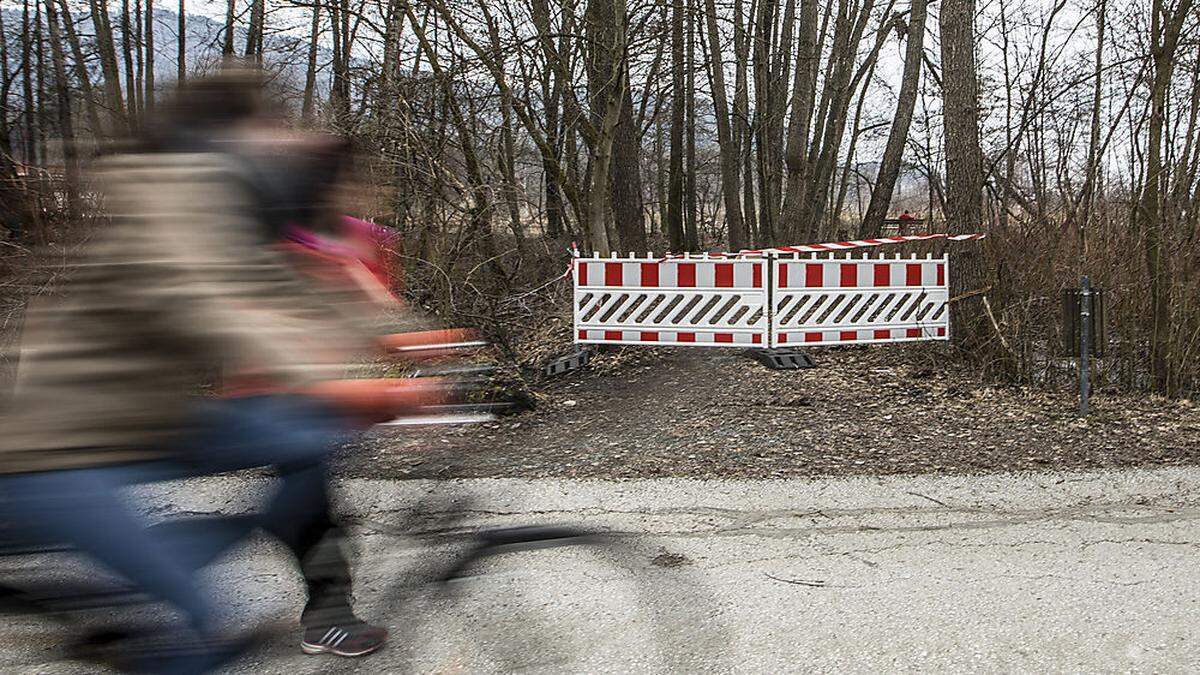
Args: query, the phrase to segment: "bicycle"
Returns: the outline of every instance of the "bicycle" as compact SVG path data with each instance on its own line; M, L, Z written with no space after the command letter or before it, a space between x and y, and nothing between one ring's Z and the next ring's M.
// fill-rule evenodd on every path
M463 672L597 672L646 671L652 664L667 672L721 672L729 669L724 653L731 641L702 582L684 562L679 562L651 537L629 532L611 532L568 524L538 524L480 528L470 521L480 504L450 483L418 500L399 523L362 522L359 528L415 541L426 554L394 581L379 603L390 616L416 616L420 620L404 624L392 641L409 649L401 658L407 672L426 672L458 668ZM580 579L602 587L605 593L577 593ZM581 614L589 616L589 635L576 634ZM432 651L412 647L433 644Z
M699 581L686 565L662 564L663 550L652 538L627 532L608 532L559 523L480 528L470 520L479 503L450 482L437 487L403 510L405 517L393 524L370 519L349 524L376 537L374 546L388 558L412 551L396 545L398 539L416 543L423 555L395 575L390 585L378 597L376 614L403 619L387 622L393 632L389 657L388 670L411 672L458 670L470 672L644 670L651 664L671 672L717 672L729 669L724 651L730 641ZM132 620L144 612L145 596L121 585L44 583L0 586L0 605L22 615L48 616L82 636L62 656L96 663L106 647L130 636ZM430 407L422 417L427 421L462 422L492 418L503 403L448 403ZM575 634L578 615L588 612L608 620L600 636ZM472 384L487 377L479 368L454 366L449 369L425 368L421 374L443 377L455 372ZM0 547L0 559L31 555L41 557L66 551L24 548L12 544ZM604 594L572 594L578 578L603 579ZM118 611L131 618L116 627L96 625L94 613L112 619ZM506 594L507 603L494 603L497 592ZM203 518L185 521L203 527Z
M392 557L413 549L396 545L399 539L416 543L420 553L371 604L393 632L389 653L387 670L401 672L580 672L646 670L650 664L665 672L721 672L729 669L724 650L730 641L724 627L713 616L703 585L686 566L671 567L656 562L664 553L652 538L628 533L605 532L568 525L521 525L478 529L469 518L478 505L452 489L449 494L433 493L409 507L405 518L390 524L372 520L348 523L357 530L375 532L374 549ZM61 656L114 665L88 654L129 636L129 631L93 626L96 612L110 621L118 610L131 619L137 617L147 598L120 584L102 587L43 583L41 588L0 586L0 603L25 614L52 615L67 627L85 636ZM603 579L604 597L574 593L581 578ZM597 630L613 633L603 636L576 633L580 614L597 616ZM3 555L47 555L53 551L8 549ZM286 660L272 654L269 662L256 664L257 672L274 662L286 669ZM354 663L322 664L353 667Z

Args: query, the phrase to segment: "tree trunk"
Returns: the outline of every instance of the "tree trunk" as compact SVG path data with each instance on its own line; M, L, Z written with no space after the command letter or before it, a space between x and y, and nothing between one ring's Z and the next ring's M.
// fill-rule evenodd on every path
M641 188L640 155L640 130L635 122L624 44L627 19L623 3L610 0L590 0L586 12L590 48L588 62L588 78L592 126L601 128L610 110L616 111L615 126L611 130L611 137L602 143L594 142L594 146L611 143L611 156L601 163L593 162L593 169L606 169L608 200L611 209L617 235L609 244L614 248L645 250L646 240Z
M940 13L943 117L946 173L945 208L946 230L951 233L967 233L976 231L982 224L983 165L979 137L978 81L974 54L974 28L975 0L943 0ZM960 295L982 283L978 255L972 251L965 251L957 258L956 273L951 280L951 295ZM970 339L980 332L963 329L967 316L963 307L953 314L951 331L959 340Z
M145 47L143 32L143 11L142 0L135 0L134 8L133 21L135 69L134 91L136 95L137 107L140 116L144 116L145 111L144 86Z
M771 155L769 132L773 95L771 76L771 58L778 0L758 0L758 9L754 31L752 67L755 96L754 123L755 167L758 179L758 226L760 238L767 245L776 244L775 217L770 186L770 175Z
M250 21L247 33L244 54L247 59L251 59L260 64L262 60L262 47L264 24L265 0L251 0L251 10Z
M594 250L601 255L606 255L615 248L606 231L609 196L611 186L614 148L626 97L628 82L625 59L626 37L626 5L624 0L592 0L585 11L590 48L588 55L588 82L592 124L590 187L588 201L588 224Z
M235 10L235 0L228 0L226 7L226 11L223 40L222 55L227 58L235 55L234 44Z
M12 146L12 129L8 115L9 107L9 93L13 83L8 67L0 68L0 227L18 237L29 218L27 211L25 196L19 185L16 167L14 159L15 150ZM10 64L6 27L4 23L4 14L0 11L0 64Z
M399 80L400 72L400 56L403 22L398 4L399 0L388 0L386 12L384 19L384 47L383 60L380 77L383 85L379 94L383 97L390 97L395 94Z
M20 221L16 214L15 206L19 200L15 197L16 187L16 169L12 160L14 152L8 114L9 108L8 101L11 84L10 70L6 67L0 67L0 197L5 198L0 200L0 227L9 228ZM0 64L9 64L7 29L4 22L4 13L0 11Z
M155 91L155 76L154 69L155 65L154 46L154 5L153 0L145 0L145 23L144 30L145 52L144 103L146 114L152 113L154 107Z
M628 80L627 66L620 66L626 71L622 77L625 83L621 92L620 117L614 130L611 187L612 209L622 249L629 251L645 251L647 246L642 189L640 146L640 131L633 117L633 102Z
M782 222L785 163L785 133L784 122L788 105L788 92L796 13L796 0L787 0L784 11L778 43L772 47L769 57L770 69L768 75L769 105L764 116L763 137L766 143L766 151L763 155L764 182L760 189L760 208L769 203L771 229L777 239L786 236L786 229Z
M709 52L709 73L713 98L715 120L720 151L721 186L730 250L736 251L747 247L747 240L742 217L738 181L738 170L739 156L738 145L734 140L724 78L724 64L721 54L721 46L717 23L715 0L704 0Z
M314 114L315 90L317 70L318 47L321 36L320 25L321 7L318 3L313 5L312 12L309 46L306 69L306 75L303 98L302 117L306 122L311 122Z
M684 192L685 198L685 227L686 249L691 250L700 250L701 243L697 225L696 138L695 62L695 8L692 0L688 0L686 29L686 79L685 92L687 102L685 108L687 115L686 127L685 178Z
M827 222L834 179L855 90L868 69L872 67L886 36L885 26L881 26L877 32L875 45L866 59L855 69L857 52L869 17L874 7L874 0L867 0L861 5L842 1L834 30L832 52L827 68L826 79L807 161L812 166L810 179L806 181L804 206L799 220L807 237L815 237L821 232L823 223Z
M350 87L348 66L351 50L351 43L349 25L349 11L348 0L335 0L331 4L331 25L333 36L333 44L332 65L333 73L330 96L331 107L334 118L340 126L348 123L350 112Z
M74 72L79 84L88 120L90 133L96 137L101 136L104 132L101 124L92 86L79 39L74 27L73 19L68 6L66 0L58 0L61 19L67 42L71 51Z
M656 222L655 233L664 233L668 221L667 210L668 201L667 194L667 167L666 144L661 106L657 106L655 111L654 124L655 133L653 150L655 159L655 190ZM658 95L662 96L661 88Z
M182 85L186 80L186 75L187 71L186 64L186 11L185 4L186 0L179 0L178 8L177 39L177 85Z
M682 211L684 182L683 177L683 142L686 99L684 95L684 7L683 0L672 0L672 82L671 117L669 136L668 198L667 211L667 232L671 250L677 252L687 250Z
M1002 231L1007 231L1009 225L1010 207L1013 196L1013 181L1015 180L1016 160L1014 145L1013 110L1013 78L1011 60L1009 55L1011 39L1007 19L1007 4L1002 2L999 8L999 15L1001 35L1001 54L1003 61L1003 66L1005 101L1005 146L1004 157L1005 165L1002 188L1000 192L999 219L998 224ZM928 217L932 218L932 208L927 211Z
M1086 227L1092 211L1094 192L1100 166L1101 122L1103 55L1103 50L1106 30L1107 6L1106 0L1099 0L1097 8L1097 34L1094 65L1091 119L1086 173L1075 211L1082 207L1082 216L1077 223L1081 244L1086 243Z
M973 232L981 226L982 212L983 167L979 136L978 80L974 52L974 28L975 0L943 0L940 15L940 22L947 189L947 222L949 231L958 233Z
M106 106L110 113L110 133L119 134L129 130L128 120L121 90L119 68L113 33L108 11L107 0L89 0L95 37L96 48L100 55L106 98Z
M45 53L46 42L43 36L43 19L42 4L35 0L35 32L33 38L35 42L36 58L35 65L36 69L37 131L37 152L38 162L45 166L49 164L48 137L52 126L51 117L51 106L47 105L47 86L46 81L47 71ZM38 190L41 195L52 195L54 188L46 175L41 175L39 179L39 184L43 182L47 190ZM53 208L57 209L56 203Z
M546 142L550 150L549 154L543 154L542 163L545 197L546 234L552 238L560 236L563 231L564 206L559 186L559 177L562 154L560 135L560 105L563 95L563 81L559 74L561 69L554 66L555 62L563 57L557 49L551 34L549 6L546 0L532 0L530 4L532 20L537 30L543 54L547 64L542 84L543 106L545 113Z
M506 100L502 100L501 146L498 158L505 182L505 202L508 211L510 228L516 240L518 251L524 254L525 244L525 235L524 228L520 214L520 201L521 191L517 183L516 170L515 145L512 127L512 106Z
M927 0L913 0L908 25L904 67L895 115L873 189L870 202L859 230L859 238L872 238L880 236L900 170L903 151L907 141L920 81L927 4Z
M749 101L749 54L753 21L746 25L743 20L754 15L754 0L751 0L748 16L744 11L742 0L734 0L734 25L733 32L735 59L735 82L734 115L736 122L733 129L735 142L739 153L743 207L743 222L746 233L747 241L755 242L759 241L756 222L752 151L753 143L753 131Z
M79 172L77 156L77 143L73 123L69 83L55 0L45 0L46 16L50 41L52 61L55 78L55 89L57 102L59 131L61 136L65 176L65 190L68 218L74 218L80 213L78 200Z
M564 229L564 206L558 178L559 168L562 162L560 134L559 103L562 95L557 84L548 88L544 101L547 127L547 142L553 149L553 157L542 157L545 197L546 233L551 238L562 236ZM557 83L557 76L551 75Z
M1153 0L1150 39L1150 53L1154 75L1150 93L1150 113L1147 136L1145 176L1141 195L1137 205L1136 220L1144 241L1151 306L1151 375L1156 390L1168 394L1173 393L1169 355L1171 332L1170 327L1168 274L1163 256L1164 232L1161 204L1164 175L1162 148L1166 109L1180 32L1192 5L1192 0L1182 0L1174 13L1163 6L1163 0Z
M125 97L128 107L128 117L132 128L136 128L139 113L138 98L136 87L137 79L135 74L133 53L134 45L130 15L131 10L129 0L122 0L122 9L120 21L120 32L125 81Z
M22 82L23 94L23 118L24 122L23 137L23 162L28 165L35 165L37 161L37 149L36 112L39 107L34 95L35 59L33 48L35 43L33 22L31 21L29 0L23 0L22 25L22 37L23 59L24 65ZM25 178L28 186L29 173Z
M820 46L818 42L818 0L801 0L795 74L792 96L792 112L788 128L785 153L786 185L781 228L789 239L799 237L806 228L801 221L811 167L807 160L807 152L810 141L810 132L816 99L816 84L820 58Z

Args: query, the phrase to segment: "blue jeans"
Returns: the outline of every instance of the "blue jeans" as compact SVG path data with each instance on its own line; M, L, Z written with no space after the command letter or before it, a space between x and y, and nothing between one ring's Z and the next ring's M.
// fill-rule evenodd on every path
M36 543L68 545L87 554L140 587L144 591L177 607L198 630L207 630L214 616L207 597L197 589L193 573L257 526L269 530L289 544L304 537L314 519L327 518L328 502L325 490L327 456L344 438L346 426L338 416L316 402L296 396L258 396L201 403L196 433L170 461L21 474L0 477L0 493L7 497L3 515L19 538ZM277 489L262 510L252 516L204 521L202 526L148 530L119 494L127 486L152 480L210 474L262 466L277 466L280 476Z

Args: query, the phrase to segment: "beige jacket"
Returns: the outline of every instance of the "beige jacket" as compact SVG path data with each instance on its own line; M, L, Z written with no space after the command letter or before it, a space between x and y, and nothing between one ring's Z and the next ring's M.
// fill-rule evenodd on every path
M61 292L27 310L14 396L0 420L0 473L70 468L150 459L172 452L172 439L182 431L195 394L215 368L255 374L282 385L297 385L339 375L362 341L331 318L266 242L255 218L252 198L232 160L217 154L128 155L106 161L98 171L111 221L86 245Z

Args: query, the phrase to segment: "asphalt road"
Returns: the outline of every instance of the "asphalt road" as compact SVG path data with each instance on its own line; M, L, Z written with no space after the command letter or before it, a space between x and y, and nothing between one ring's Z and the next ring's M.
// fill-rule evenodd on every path
M356 527L359 609L366 617L392 626L399 636L387 650L361 661L302 656L290 635L249 656L233 670L246 673L387 672L639 672L643 671L826 672L1196 672L1200 667L1200 468L1110 473L765 481L696 481L667 479L625 482L486 479L448 483L351 480L340 484L342 508ZM387 592L393 581L418 578L412 571L448 555L447 550L425 550L388 533L428 492L473 494L467 515L473 525L575 523L616 532L633 549L613 559L573 547L500 557L458 586L455 600L423 596L401 607ZM233 619L244 624L263 618L293 621L302 600L298 578L269 542L256 542L213 567L210 577L225 588ZM148 492L152 515L178 511L229 512L243 509L262 482L225 478L171 485ZM54 659L53 633L27 620L8 621L0 649L3 672L88 672Z

